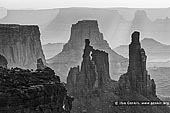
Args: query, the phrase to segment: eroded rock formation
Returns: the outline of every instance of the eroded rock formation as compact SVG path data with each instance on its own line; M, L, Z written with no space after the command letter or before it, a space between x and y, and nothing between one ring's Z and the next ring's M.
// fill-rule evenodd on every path
M107 53L103 51L93 49L93 48L90 44L90 43L89 39L85 39L85 47L83 55L83 60L81 64L81 68L79 70L79 66L71 68L68 75L67 82L67 87L71 94L75 96L81 96L90 95L91 91L97 88L102 89L103 89L108 85L111 80L109 72L109 68L108 53Z
M146 69L146 62L147 56L145 54L145 50L143 48L142 49L139 41L140 33L136 31L132 33L132 40L129 46L129 65L128 70L126 74L127 77L124 77L129 79L130 80L126 83L129 84L130 82L130 86L131 90L137 91L139 93L146 97L150 95L156 96L156 87L155 83L153 79L151 81L150 76L148 73Z
M46 113L52 112L61 113L70 112L72 108L72 101L75 99L67 94L67 91L65 85L66 84L61 83L60 80L59 76L55 75L54 70L50 69L52 68L47 67L43 69L38 69L34 71L27 69L16 68L8 69L1 67L0 68L0 97L0 112L3 113L35 113L39 112Z
M26 25L8 24L0 24L0 54L4 55L6 58L8 62L8 67L17 67L28 68L32 68L36 69L36 61L38 58L42 58L43 61L45 61L45 58L42 50L40 38L40 34L39 27L35 25Z
M108 54L109 52L109 59L108 59L110 63L110 74L114 76L112 76L113 78L116 74L117 76L121 73L123 73L125 72L128 65L128 60L114 52L109 46L106 40L104 40L103 35L99 30L98 24L96 20L85 20L81 21L78 21L78 23L72 25L71 29L71 33L69 41L63 46L63 51L54 57L48 60L48 63L50 63L52 68L57 72L63 76L63 80L66 81L66 75L68 74L70 66L71 67L76 66L80 64L81 63L82 53L83 55L84 41L85 39L89 39L94 49L98 49L106 51Z
M90 44L89 38L85 40L85 45L81 67L77 66L70 69L67 79L67 88L69 94L75 97L73 104L73 108L71 112L74 113L82 112L87 113L85 112L92 113L149 113L169 113L170 109L166 106L153 106L149 105L144 106L140 105L120 105L122 106L115 105L115 102L124 101L131 101L135 102L142 101L161 101L156 95L156 86L154 80L150 78L150 74L149 76L146 69L146 57L144 49L140 48L139 36L139 32L134 32L132 35L132 41L130 45L129 44L130 50L130 58L129 63L128 72L120 76L119 81L115 81L110 78L109 72L109 68L108 53L103 51L94 49Z

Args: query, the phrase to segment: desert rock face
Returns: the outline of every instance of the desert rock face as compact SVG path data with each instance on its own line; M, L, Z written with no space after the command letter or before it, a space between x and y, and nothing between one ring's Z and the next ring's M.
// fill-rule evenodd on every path
M91 41L91 45L95 48L93 49L98 49L106 51L108 53L109 53L110 70L111 70L110 74L115 76L116 75L120 74L118 73L123 73L127 67L127 59L119 55L112 50L109 46L106 40L103 39L103 34L99 32L98 24L96 20L82 20L84 21L80 21L77 23L72 25L71 30L71 34L70 39L64 46L62 52L57 55L54 57L48 60L48 63L50 63L50 66L57 72L63 76L63 80L66 81L66 76L68 73L70 67L76 66L81 63L82 53L84 46L84 41L85 39L89 39Z
M120 101L161 101L156 94L156 85L154 81L147 72L146 67L146 57L144 49L140 48L139 36L139 32L135 31L132 35L132 41L129 46L130 54L129 65L127 73L121 75L118 81L112 80L109 73L109 55L105 52L100 50L94 49L94 47L90 45L89 39L85 39L85 46L84 51L82 55L83 59L80 66L70 68L70 70L67 79L67 88L69 95L74 96L75 98L73 105L72 113L84 112L93 113L110 113L108 112L117 113L148 113L146 112L153 113L165 113L170 111L168 107L164 106L144 106L140 105L136 106L130 106L126 105L118 106L113 103Z
M27 25L5 24L1 24L0 27L0 53L5 56L8 62L8 67L14 67L31 68L36 69L36 61L38 58L42 58L43 61L45 61L45 58L42 50L40 38L40 34L39 27L35 25Z
M72 101L75 99L67 94L67 90L64 84L60 82L60 77L56 75L55 76L54 70L50 69L52 68L47 67L43 69L36 69L35 71L27 69L15 68L8 69L1 67L0 68L0 91L1 89L0 98L0 112L3 113L22 113L20 112L29 113L36 113L38 112L47 113L51 112L56 113L69 113L72 108ZM0 61L2 61L1 58L0 56Z
M0 55L0 67L7 68L7 63L8 65L7 59L2 55Z
M140 33L136 31L132 34L132 40L130 45L129 46L129 65L127 75L129 79L131 87L131 89L136 91L145 96L149 95L149 93L153 94L155 97L156 93L155 92L154 90L156 89L155 86L154 80L151 80L150 77L147 72L146 67L146 62L147 56L145 54L145 50L142 48L141 47L139 40Z
M79 70L79 66L71 68L68 75L67 82L67 87L71 94L71 95L76 96L81 96L90 95L92 91L99 88L104 90L107 86L108 84L111 80L109 72L109 66L108 57L108 53L107 53L103 51L93 49L92 45L91 47L89 39L86 39L85 42L86 42L83 56L83 60L81 64L81 68ZM90 55L91 52L91 57Z

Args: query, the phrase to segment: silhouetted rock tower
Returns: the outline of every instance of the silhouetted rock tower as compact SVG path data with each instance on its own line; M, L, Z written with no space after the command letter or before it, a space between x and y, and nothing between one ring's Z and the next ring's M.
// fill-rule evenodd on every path
M107 53L103 51L93 49L92 45L91 47L89 39L85 39L85 46L83 56L83 60L81 64L81 68L80 70L78 65L78 67L74 67L70 69L67 79L67 87L73 96L77 95L75 96L89 95L91 91L95 89L95 88L100 89L105 89L111 79L109 73L109 68L108 53Z
M145 50L142 48L141 47L139 40L140 33L138 31L134 31L131 37L132 39L132 41L129 46L129 65L127 74L129 78L131 89L136 91L145 96L146 96L150 93L154 95L156 95L156 90L154 81L153 78L151 82L150 78L150 74L149 76L146 69L146 62L147 56L145 54ZM154 92L152 92L153 90L151 89L154 89ZM155 91L155 94L152 93L154 93Z

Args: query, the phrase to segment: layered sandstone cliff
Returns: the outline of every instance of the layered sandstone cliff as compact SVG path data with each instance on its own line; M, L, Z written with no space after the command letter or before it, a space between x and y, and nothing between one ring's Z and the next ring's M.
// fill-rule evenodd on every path
M39 27L35 25L26 25L8 24L0 24L0 53L5 56L8 62L8 67L13 67L32 68L36 69L36 61L38 58L42 58L43 61L45 61L45 58L42 50L40 38L40 34Z
M72 25L71 30L71 35L69 40L63 47L63 51L54 57L48 60L48 64L49 62L51 66L56 72L60 72L58 74L62 75L64 77L62 78L65 82L66 80L66 75L68 74L69 68L73 66L77 66L81 61L82 52L84 47L84 41L85 39L89 39L91 41L91 45L95 48L93 49L98 49L106 51L109 55L110 68L111 72L109 73L113 76L111 77L118 75L117 76L121 73L125 72L125 70L127 67L127 59L119 55L110 48L106 40L104 40L103 35L99 30L98 24L96 20L82 20L84 21L80 21L77 23Z

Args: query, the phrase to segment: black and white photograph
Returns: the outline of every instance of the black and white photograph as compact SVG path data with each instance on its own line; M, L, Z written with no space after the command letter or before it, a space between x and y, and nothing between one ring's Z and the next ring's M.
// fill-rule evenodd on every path
M77 0L0 0L0 113L170 113L170 0Z

